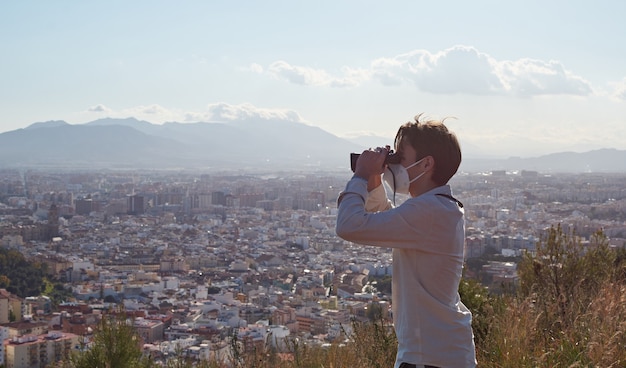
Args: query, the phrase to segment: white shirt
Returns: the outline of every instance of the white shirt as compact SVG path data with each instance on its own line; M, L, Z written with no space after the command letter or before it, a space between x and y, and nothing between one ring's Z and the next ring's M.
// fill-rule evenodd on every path
M398 340L398 350L395 367L399 367L402 362L440 367L476 367L475 350L471 325L471 313L460 300L458 289L463 266L465 230L463 209L454 200L437 194L452 195L448 185L435 188L419 196L409 199L393 209L381 185L368 194L366 179L353 177L338 198L338 212L336 228L337 235L346 240L361 244L393 248L392 305L395 330Z

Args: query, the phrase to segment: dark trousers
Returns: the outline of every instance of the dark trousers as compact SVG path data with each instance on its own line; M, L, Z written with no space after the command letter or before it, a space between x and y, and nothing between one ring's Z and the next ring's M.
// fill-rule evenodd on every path
M403 363L400 366L400 368L416 368L416 366L415 364ZM424 368L438 368L433 366L427 365L425 365Z

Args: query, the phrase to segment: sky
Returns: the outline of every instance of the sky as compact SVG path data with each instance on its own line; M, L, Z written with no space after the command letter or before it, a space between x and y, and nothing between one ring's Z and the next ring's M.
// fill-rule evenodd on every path
M477 155L535 157L543 154L566 151L582 152L602 148L626 149L626 2L620 0L402 1L337 0L299 1L170 1L152 0L68 1L25 0L0 2L0 133L24 128L35 122L62 120L76 125L106 117L135 118L158 124L170 121L185 123L235 120L245 118L283 119L315 126L343 138L367 135L381 137L381 145L391 143L399 126L422 112L426 118L441 119L457 134L463 149Z

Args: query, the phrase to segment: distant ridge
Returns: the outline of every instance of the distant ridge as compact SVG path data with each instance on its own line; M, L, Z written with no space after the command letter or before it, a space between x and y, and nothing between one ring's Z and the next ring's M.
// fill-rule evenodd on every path
M349 173L349 153L362 151L367 148L364 143L377 141L375 137L364 140L349 140L338 137L317 127L291 121L273 120L244 120L228 122L168 123L158 125L132 118L122 119L105 118L78 125L72 125L62 121L37 122L25 128L0 134L0 167L87 169L176 169L249 171L312 170L329 170ZM601 149L581 153L564 152L529 158L488 159L464 158L460 170L467 172L481 172L495 170L521 171L530 170L546 173L626 172L626 150Z
M270 169L285 170L318 168L327 169L341 169L348 166L349 152L363 150L360 146L344 140L318 128L300 123L273 120L197 123L168 123L159 125L130 118L126 119L102 119L79 125L72 125L59 121L33 124L26 129L20 129L0 134L0 167L126 168L162 169L189 168L231 170L266 170Z
M67 122L63 121L48 121L46 122L40 122L34 123L25 128L26 129L49 128L50 128L62 126L69 125Z
M600 149L581 153L573 152L562 152L529 158L513 157L505 159L467 159L467 167L471 167L471 171L487 171L496 170L519 171L537 171L543 173L591 173L596 172L611 173L626 173L626 151L614 149Z

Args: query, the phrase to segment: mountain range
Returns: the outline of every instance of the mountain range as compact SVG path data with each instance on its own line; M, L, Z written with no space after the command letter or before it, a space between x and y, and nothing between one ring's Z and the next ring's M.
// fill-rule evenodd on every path
M123 119L106 118L75 126L62 121L52 121L35 123L26 128L0 133L0 168L131 169L177 169L255 171L308 170L349 170L349 154L370 147L377 138L357 139L344 139L316 127L301 123L278 120L243 120L227 122L171 123L156 124L131 118ZM626 150L604 149L580 153L565 152L530 158L487 159L474 157L469 146L464 152L464 159L459 170L469 172L481 172L495 170L521 171L528 170L551 173L562 172L626 172ZM380 138L380 145L390 144L389 139Z

